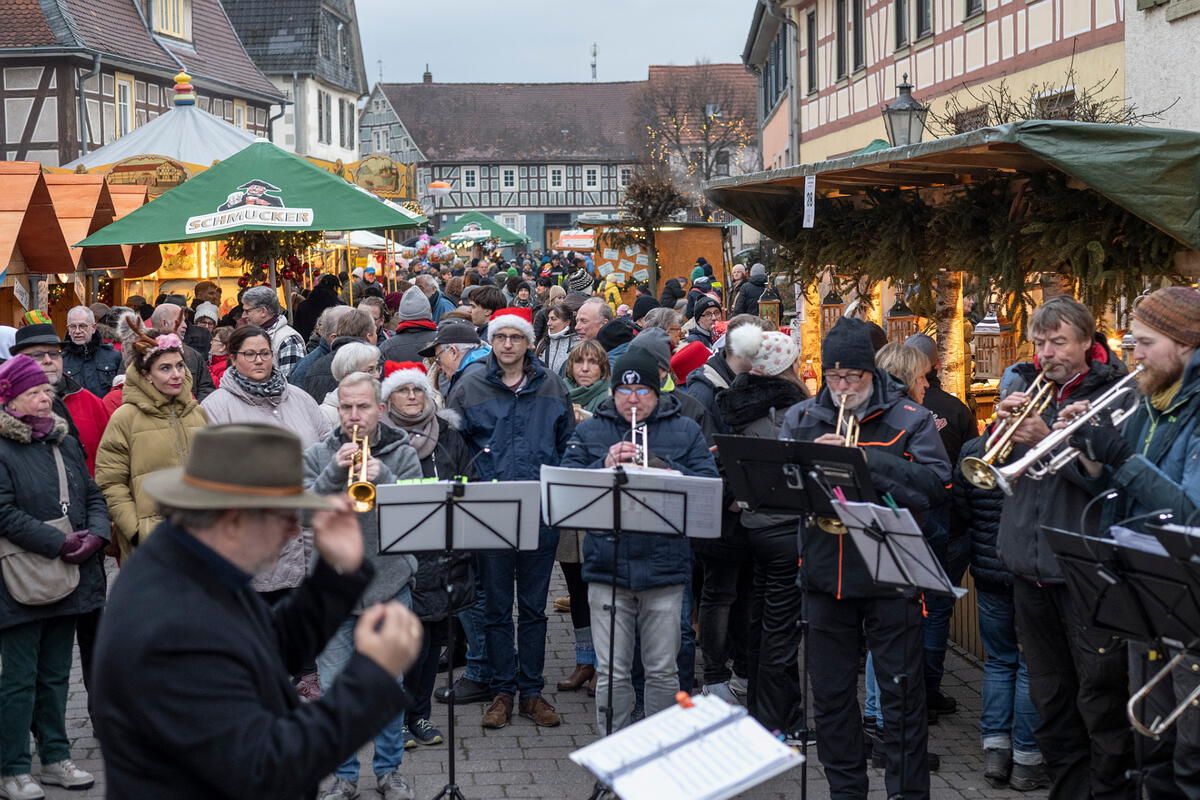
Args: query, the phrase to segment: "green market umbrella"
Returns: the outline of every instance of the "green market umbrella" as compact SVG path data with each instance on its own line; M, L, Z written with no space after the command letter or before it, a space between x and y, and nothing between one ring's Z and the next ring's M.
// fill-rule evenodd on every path
M76 246L164 243L219 239L240 231L325 231L403 229L423 225L427 218L402 208L391 207L374 196L267 141L258 141L80 242Z
M511 246L523 243L528 240L526 236L502 225L494 219L476 211L469 211L454 222L443 226L437 235L441 239L454 244L461 244L481 242L491 240L498 242L500 246Z

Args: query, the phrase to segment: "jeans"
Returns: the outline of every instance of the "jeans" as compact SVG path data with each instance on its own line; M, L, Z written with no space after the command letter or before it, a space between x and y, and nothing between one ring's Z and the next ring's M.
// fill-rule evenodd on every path
M318 673L323 693L328 691L354 652L354 630L359 618L353 614L341 624L317 658ZM374 741L373 772L378 777L382 777L400 768L404 751L404 739L405 713L401 712L376 735ZM357 754L352 754L333 772L336 777L357 784L360 768ZM406 586L393 598L411 609L411 586ZM403 677L398 682L403 683Z
M460 611L458 615L465 635L467 648L466 661L463 677L485 686L490 685L492 678L492 670L487 654L484 619L486 604L486 598L481 573L481 556L476 556L475 579L475 601L471 606Z
M0 630L0 777L31 773L30 730L37 740L40 760L43 766L70 758L70 747L65 725L65 713L75 633L75 616L60 616L16 625Z
M780 528L747 529L748 541L753 560L753 584L747 654L749 670L747 705L750 714L769 730L790 731L802 721L798 660L802 593L796 582L798 570L795 524Z
M746 637L749 626L753 573L749 562L746 558L734 559L696 553L704 572L698 618L700 646L703 653L703 677L705 686L729 681L733 674L728 663L733 659L737 673L745 675L748 670L745 663Z
M883 742L886 759L885 783L888 796L900 795L905 800L929 800L930 786L927 756L928 734L920 630L920 606L916 599L884 597L836 600L832 594L808 591L808 605L811 689L819 755L829 784L831 800L860 800L868 795L868 783L861 721L856 691L858 658L864 632L881 679L879 687L885 724Z
M484 621L487 655L492 671L491 690L494 695L520 696L523 701L540 695L544 686L543 673L547 632L546 602L557 546L558 530L543 526L540 531L538 549L533 551L503 551L479 555L480 581L484 589L485 601ZM514 639L512 615L515 581L518 614L517 631Z
M636 591L618 587L616 593L615 634L610 625L611 584L593 583L588 586L597 659L597 726L602 735L605 731L608 690L611 675L613 697L612 710L612 729L614 733L630 724L635 701L632 674L635 647L640 653L644 669L645 715L649 716L673 705L679 686L676 660L680 641L679 616L685 587L679 585ZM610 640L613 644L613 664L609 663ZM635 644L640 634L640 646Z
M1011 595L977 591L980 636L986 653L982 686L982 709L979 723L983 749L1012 749L1014 763L1030 765L1041 763L1042 758L1034 735L1041 720L1029 694L1029 677L1026 661L1019 649L1016 631L1014 602Z
M868 650L866 657L866 662L864 675L865 689L865 696L863 714L867 717L871 717L875 719L876 732L881 735L884 727L882 714L880 713L879 696L879 684L875 674L873 654Z
M944 666L951 621L956 599L948 596L927 594L925 598L927 613L922 625L924 645L924 676L927 692L939 691L944 673ZM960 584L970 560L970 539L968 534L951 538L942 546L935 546L935 550L951 582L956 586Z
M679 689L689 694L693 693L695 686L695 659L696 637L691 620L691 615L693 604L692 581L692 571L688 569L680 612L680 641L676 660L679 679ZM632 678L637 705L644 707L644 669L641 659L640 632L638 638L632 670Z

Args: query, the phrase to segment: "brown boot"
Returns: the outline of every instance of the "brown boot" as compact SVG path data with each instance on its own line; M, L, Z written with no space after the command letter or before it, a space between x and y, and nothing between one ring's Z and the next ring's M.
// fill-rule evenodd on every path
M531 699L522 699L520 705L520 716L530 719L537 725L543 727L556 727L562 722L555 708L539 694Z
M557 683L557 689L560 691L576 691L593 679L596 671L592 665L576 664L573 673L566 679Z
M511 720L514 702L513 696L505 694L497 694L484 713L482 720L482 727L492 729L500 729L506 727Z

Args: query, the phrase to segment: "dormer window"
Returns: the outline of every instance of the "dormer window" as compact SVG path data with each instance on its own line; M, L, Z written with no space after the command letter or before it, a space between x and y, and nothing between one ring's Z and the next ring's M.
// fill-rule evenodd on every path
M154 33L188 41L192 40L192 0L152 0L152 21Z

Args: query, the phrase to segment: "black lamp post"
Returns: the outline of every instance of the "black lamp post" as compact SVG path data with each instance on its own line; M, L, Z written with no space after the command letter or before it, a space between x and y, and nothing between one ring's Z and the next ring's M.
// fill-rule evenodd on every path
M929 108L912 97L911 91L913 87L908 81L908 74L904 73L902 81L898 86L898 97L891 103L883 107L882 112L889 141L894 148L918 143L921 141Z

